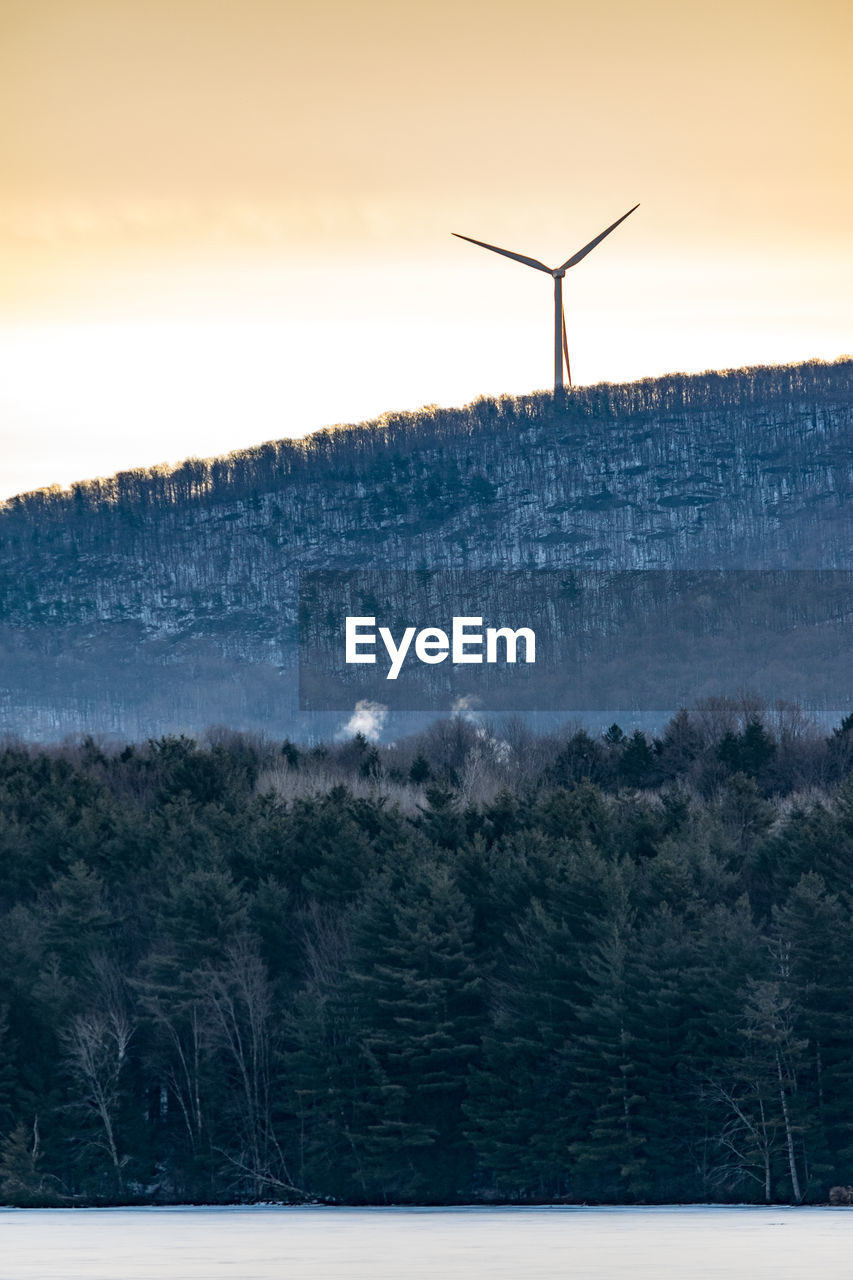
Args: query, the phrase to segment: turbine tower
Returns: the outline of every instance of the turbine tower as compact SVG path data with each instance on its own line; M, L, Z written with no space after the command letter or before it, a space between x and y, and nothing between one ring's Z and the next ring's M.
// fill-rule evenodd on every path
M569 385L572 386L566 331L565 317L562 300L562 281L567 271L578 263L637 208L639 204L631 209L558 267L551 269L538 260L456 233L451 233L456 237L490 250L550 275L554 280L554 391L556 395L563 391L563 360Z

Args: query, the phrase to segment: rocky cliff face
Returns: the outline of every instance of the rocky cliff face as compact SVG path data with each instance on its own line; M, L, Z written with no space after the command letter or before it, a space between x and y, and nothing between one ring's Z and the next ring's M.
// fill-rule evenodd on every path
M295 708L296 578L299 570L368 567L410 569L853 569L853 360L579 388L557 406L549 395L481 401L461 410L428 410L320 433L303 442L280 441L222 459L189 461L176 470L141 471L14 499L0 508L0 728L24 736L51 737L67 732L114 732L136 737L221 723L291 734L300 730Z

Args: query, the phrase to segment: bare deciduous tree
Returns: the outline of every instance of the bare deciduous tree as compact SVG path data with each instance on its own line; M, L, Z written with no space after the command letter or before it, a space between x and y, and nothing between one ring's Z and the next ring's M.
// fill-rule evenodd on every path
M215 1044L224 1050L235 1073L238 1086L235 1097L239 1136L240 1154L229 1154L229 1160L250 1182L254 1198L259 1198L271 1188L299 1193L289 1174L273 1127L271 1101L271 1072L272 1040L271 1025L272 997L266 967L254 948L242 940L228 949L224 963L203 970Z
M74 1016L64 1035L66 1060L71 1072L83 1089L81 1102L97 1116L102 1136L96 1142L109 1156L118 1189L123 1189L122 1171L124 1162L119 1153L116 1131L116 1122L120 1093L120 1080L133 1030L129 1019L121 1007L113 1005Z
M708 1171L708 1181L712 1186L733 1188L747 1181L755 1181L762 1186L765 1201L769 1203L772 1197L772 1160L780 1149L778 1129L771 1119L759 1084L755 1082L739 1086L711 1082L702 1089L702 1098L721 1114L721 1125L715 1137L715 1144L720 1154L719 1162Z

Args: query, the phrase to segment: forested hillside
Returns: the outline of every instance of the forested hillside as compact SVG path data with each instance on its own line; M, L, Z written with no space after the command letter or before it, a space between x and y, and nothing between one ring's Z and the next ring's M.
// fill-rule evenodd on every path
M295 711L296 575L300 569L364 568L853 569L852 463L853 361L743 370L574 389L559 404L549 395L483 400L466 408L387 416L376 423L330 430L301 441L284 440L224 458L82 483L69 492L43 491L9 501L0 510L0 728L47 739L68 731L109 731L135 738L217 723L299 734L306 727Z
M658 741L618 729L534 738L519 721L499 734L457 717L389 748L359 740L308 749L225 734L203 746L176 737L104 752L91 741L64 750L8 747L0 753L0 1202L22 1205L277 1199L343 1202L820 1200L853 1182L853 895L853 715L825 737L791 708L712 702L676 716Z

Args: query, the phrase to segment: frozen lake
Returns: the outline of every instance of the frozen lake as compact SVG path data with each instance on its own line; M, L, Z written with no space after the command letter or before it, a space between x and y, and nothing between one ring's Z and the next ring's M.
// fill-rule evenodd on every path
M853 1210L814 1208L566 1208L352 1209L262 1207L86 1210L0 1210L0 1275L3 1280L265 1280L489 1280L613 1280L614 1276L654 1280L770 1280L849 1280L853 1272Z

